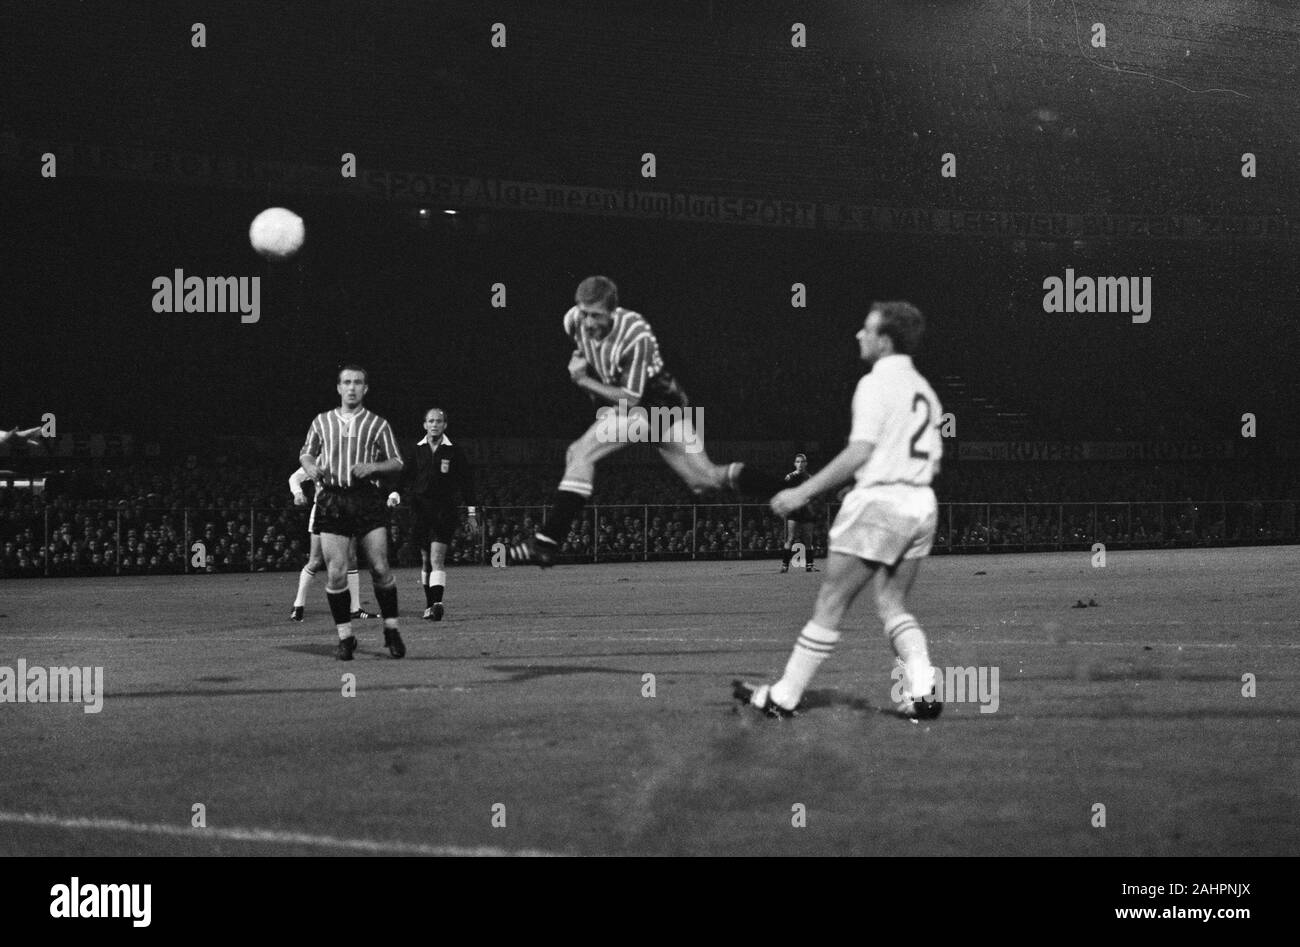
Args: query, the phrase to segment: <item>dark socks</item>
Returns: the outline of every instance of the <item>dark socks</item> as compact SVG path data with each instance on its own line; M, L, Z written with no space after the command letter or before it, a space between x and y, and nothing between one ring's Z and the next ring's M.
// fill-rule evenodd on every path
M332 591L327 589L326 593L330 611L336 625L348 624L351 619L351 595L347 588L340 591Z
M566 491L557 491L552 511L540 532L558 544L563 543L569 532L573 521L581 512L587 501L585 497Z
M385 619L393 619L398 618L397 590L395 581L386 587L374 586L374 592L379 605L381 616Z

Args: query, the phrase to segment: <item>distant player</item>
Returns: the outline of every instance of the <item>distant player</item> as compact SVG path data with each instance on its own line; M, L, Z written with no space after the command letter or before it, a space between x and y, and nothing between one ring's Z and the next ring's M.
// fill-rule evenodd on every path
M657 445L660 455L694 492L729 488L770 496L781 484L777 478L758 473L739 463L725 465L712 463L703 447L702 432L696 431L685 391L665 368L652 328L639 313L621 307L615 282L603 276L591 276L579 283L575 296L576 304L564 315L563 328L576 347L567 367L572 381L600 404L675 410L673 423L660 437ZM510 549L511 562L550 566L571 525L594 493L594 475L597 462L623 448L631 439L628 432L637 421L625 418L618 420L616 436L610 437L610 425L598 419L568 448L564 474L554 498L550 516L533 538Z
M786 533L782 559L781 573L788 572L793 554L793 546L796 541L802 541L805 549L805 568L807 572L814 572L814 553L813 549L815 517L811 505L807 504L789 513L786 517ZM810 479L811 475L808 471L808 462L805 454L799 452L794 459L795 469L785 475L784 482L787 489L801 485Z
M308 587L316 574L324 565L320 536L313 532L317 509L313 503L308 523L310 547L309 560L300 572L297 594L291 612L290 620L302 623ZM349 544L348 572L347 577L352 621L379 617L360 608L359 577L356 560L356 544L354 538ZM304 493L303 486L311 480L301 467L288 479L295 505L302 506L311 502Z
M405 499L414 510L413 540L420 548L422 564L421 582L426 598L426 609L423 616L426 620L441 621L444 615L443 599L446 581L445 560L447 550L459 526L458 495L468 507L468 522L471 529L477 532L476 500L471 469L462 446L455 444L445 433L449 418L443 408L435 407L425 411L423 425L427 435L406 452L406 460L396 489L388 496L388 506L396 506Z
M403 658L406 649L398 631L397 584L388 564L388 514L382 492L371 478L399 473L404 464L389 422L362 406L368 387L366 370L350 364L339 371L337 388L342 406L315 417L299 457L302 468L317 485L312 531L321 536L321 548L327 572L327 599L339 636L336 658L350 662L358 644L351 628L351 611L347 583L349 541L355 537L369 564L384 625L385 644L392 658Z
M20 442L32 446L40 446L42 442L39 435L42 428L40 426L21 430L16 428L6 431L0 428L0 445L12 440L16 443Z
M871 585L876 610L899 663L903 666L902 697L895 709L912 718L937 718L942 706L934 697L934 676L923 631L906 606L906 596L932 546L937 520L936 498L930 485L937 473L943 448L938 428L942 408L932 388L913 366L911 355L917 350L925 326L921 312L907 302L874 303L857 337L861 359L872 368L858 383L852 402L852 428L847 447L821 471L796 488L781 491L770 500L773 511L784 516L853 476L856 482L830 529L827 573L812 618L803 628L779 682L759 686L735 681L733 696L773 717L793 716L818 666L829 656L839 638L841 621L862 589Z

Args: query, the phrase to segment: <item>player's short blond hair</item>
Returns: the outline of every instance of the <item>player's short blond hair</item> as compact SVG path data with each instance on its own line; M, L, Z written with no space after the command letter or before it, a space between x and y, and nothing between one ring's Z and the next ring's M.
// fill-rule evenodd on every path
M597 275L586 278L579 285L575 294L575 301L581 305L590 305L601 303L612 313L618 306L618 289L615 283L609 278Z
M882 314L877 334L889 337L893 341L894 353L910 355L918 351L925 326L924 316L917 307L907 301L888 301L886 302L873 302L870 311L876 311Z

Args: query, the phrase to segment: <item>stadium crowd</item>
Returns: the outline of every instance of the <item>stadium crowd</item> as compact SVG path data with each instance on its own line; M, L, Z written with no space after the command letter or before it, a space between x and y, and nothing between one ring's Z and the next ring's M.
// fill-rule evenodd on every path
M17 576L300 570L308 556L307 507L293 507L282 472L253 462L201 465L193 460L169 467L122 466L89 468L48 480L44 493L0 488L0 576ZM948 465L936 487L941 502L937 549L952 551L983 548L1056 548L1101 542L1151 545L1296 541L1300 479L1288 466L1219 462L1161 464L969 463ZM701 501L655 466L613 466L600 484L596 502L563 539L561 555L578 559L778 557L784 540L784 524L762 505ZM529 466L478 471L483 517L478 534L463 526L449 549L448 562L458 564L490 562L496 544L511 545L530 535L542 517L554 470ZM409 540L409 514L404 506L393 512L391 553L401 566L418 563L418 551ZM816 554L825 555L826 527L835 509L834 501L817 507Z

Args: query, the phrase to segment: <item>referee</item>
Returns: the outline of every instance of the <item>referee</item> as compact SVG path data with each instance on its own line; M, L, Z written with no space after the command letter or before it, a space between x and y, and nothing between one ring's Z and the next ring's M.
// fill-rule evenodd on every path
M814 572L813 534L814 516L810 503L788 513L786 520L786 537L783 551L781 573L787 573L793 556L793 546L797 539L802 539L805 549L805 567L807 572ZM794 459L795 469L785 475L784 480L787 489L797 487L808 481L812 475L808 472L808 462L805 454L799 452Z
M385 644L392 658L403 658L406 649L399 633L396 582L387 562L388 516L382 491L370 478L399 473L404 465L389 422L362 406L368 387L368 376L364 368L348 364L339 371L337 388L342 405L314 418L299 458L302 468L317 485L312 532L319 534L327 572L327 599L339 636L336 658L350 662L358 644L351 628L350 598L347 583L350 539L355 538L368 560L384 626Z
M445 562L447 550L459 526L457 494L468 507L468 520L471 530L477 531L476 500L471 469L462 446L453 442L445 433L448 423L447 412L438 406L425 411L423 423L426 434L410 451L411 462L403 467L396 489L387 497L390 508L400 504L403 492L414 512L413 541L419 546L422 560L421 581L426 597L426 608L423 619L441 622L444 614L443 596L446 582Z

